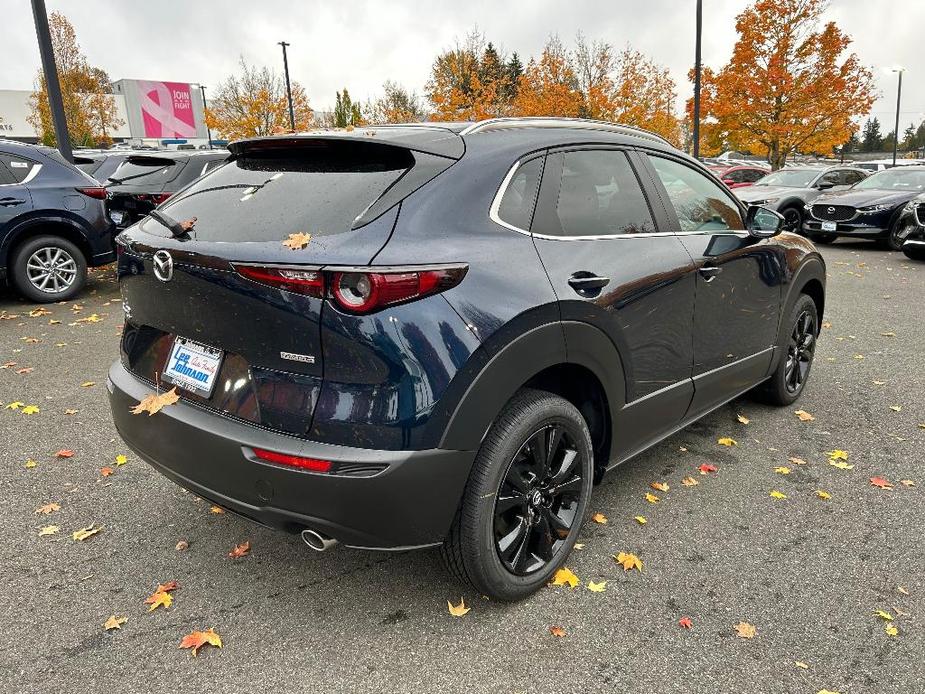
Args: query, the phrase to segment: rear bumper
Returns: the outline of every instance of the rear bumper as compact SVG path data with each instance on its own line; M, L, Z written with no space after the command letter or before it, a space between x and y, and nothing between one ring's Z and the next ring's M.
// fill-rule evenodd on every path
M119 361L109 371L108 387L114 423L125 443L155 469L191 492L261 524L294 532L308 527L331 536L348 546L378 549L407 549L438 544L444 539L459 504L475 452L436 449L416 451L382 451L324 444L275 433L204 410L183 400L152 416L131 414L128 409L153 390L126 371ZM256 460L250 450L255 447L301 456L341 462L386 464L386 469L371 476L359 477L305 472Z

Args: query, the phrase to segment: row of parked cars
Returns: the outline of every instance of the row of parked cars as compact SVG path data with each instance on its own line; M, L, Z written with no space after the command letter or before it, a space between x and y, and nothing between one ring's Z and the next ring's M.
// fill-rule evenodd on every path
M133 151L129 150L76 151L74 164L67 162L56 149L0 139L0 280L12 284L24 297L37 302L65 301L76 295L85 284L88 268L107 264L115 260L114 239L116 234L145 215L157 205L210 169L222 164L230 154L225 150L187 151Z

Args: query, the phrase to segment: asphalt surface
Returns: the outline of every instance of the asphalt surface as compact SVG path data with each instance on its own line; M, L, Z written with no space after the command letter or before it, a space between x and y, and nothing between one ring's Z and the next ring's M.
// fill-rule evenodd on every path
M548 587L520 605L493 604L455 583L441 568L437 551L385 555L340 548L318 555L290 536L266 530L229 514L218 515L134 457L113 430L106 397L106 371L117 355L121 310L112 268L95 272L78 304L51 305L41 317L9 291L0 294L0 326L0 361L18 363L0 371L0 402L38 405L36 414L1 408L0 599L4 637L0 642L0 692L599 692L875 692L925 692L925 473L925 308L925 265L868 244L841 242L823 249L829 272L826 322L808 389L795 407L776 410L742 397L613 472L596 491L591 506L610 520L606 525L589 522L568 565L583 582L575 589ZM178 646L185 633L215 627L224 648L205 647L195 658ZM159 582L178 581L172 606L149 613L145 601ZM622 550L641 558L643 571L624 572L611 557ZM473 609L461 619L449 616L446 603L463 597ZM643 499L653 481L671 485L656 505ZM826 451L847 450L849 470L831 466ZM83 542L73 541L72 532L95 523L104 529ZM733 627L741 621L755 625L754 639L739 638ZM249 540L251 554L233 561L226 553ZM110 615L128 617L119 630L103 631ZM895 485L889 491L870 485L870 477L883 477ZM602 594L586 590L588 580L608 582ZM34 510L52 501L61 509L43 516ZM793 412L801 407L816 418L804 423ZM58 534L38 536L48 524L60 526ZM696 468L715 464L718 472L700 475ZM75 451L71 458L54 458L61 448ZM739 443L733 447L717 445L727 435ZM681 485L692 474L698 486Z

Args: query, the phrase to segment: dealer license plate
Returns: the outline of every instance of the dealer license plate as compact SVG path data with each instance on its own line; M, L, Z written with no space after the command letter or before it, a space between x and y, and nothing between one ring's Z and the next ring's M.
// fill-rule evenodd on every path
M821 227L822 231L833 232L837 230L837 222L822 222Z
M181 337L176 337L167 364L162 375L163 380L204 397L209 398L216 382L223 355L221 350Z
M118 225L122 223L125 217L125 213L122 211L110 211L110 217L113 222Z

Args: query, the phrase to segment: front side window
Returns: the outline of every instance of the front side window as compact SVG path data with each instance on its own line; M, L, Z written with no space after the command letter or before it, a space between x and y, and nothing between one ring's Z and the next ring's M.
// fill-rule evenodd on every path
M691 232L704 231L744 230L743 220L739 210L727 193L719 186L706 176L690 167L672 160L656 156L649 156L651 161L668 195L669 200L678 218L681 231Z
M615 150L579 150L555 154L562 165L554 218L543 220L546 232L552 235L572 237L617 235L654 232L655 228L649 207L635 173L625 153Z
M542 158L535 158L519 166L510 180L498 207L497 215L500 220L521 230L525 231L529 230L537 191L542 171Z

